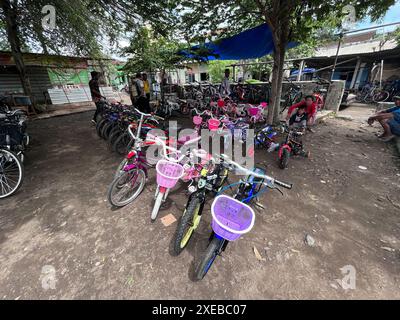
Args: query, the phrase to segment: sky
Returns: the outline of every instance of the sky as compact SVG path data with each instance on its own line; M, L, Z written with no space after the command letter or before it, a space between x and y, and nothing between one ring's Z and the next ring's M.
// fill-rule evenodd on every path
M395 5L389 8L389 9L386 14L380 21L372 23L370 19L368 17L362 21L357 23L355 29L358 29L370 27L379 25L392 23L395 22L400 22L400 0L397 0ZM388 32L392 31L397 28L395 27L397 26L393 26L389 27L383 28L380 31ZM400 26L399 24L397 27Z

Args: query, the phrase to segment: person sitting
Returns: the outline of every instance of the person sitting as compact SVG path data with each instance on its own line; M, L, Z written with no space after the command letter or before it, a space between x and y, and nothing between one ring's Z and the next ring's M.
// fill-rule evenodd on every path
M304 105L302 105L297 108L297 112L290 117L289 122L289 128L294 129L300 129L297 131L303 131L305 130L307 126L307 122L308 118L306 111L306 106Z
M299 108L301 107L305 107L305 111L307 115L307 129L312 132L314 131L310 128L315 124L316 119L317 109L317 105L315 102L314 96L310 95L306 96L304 100L300 102L289 107L288 112L286 119L287 120L289 120L294 110Z
M396 136L400 136L400 96L395 96L393 99L395 103L394 107L384 110L380 111L368 119L368 124L371 125L376 121L380 123L383 128L384 132L378 137L381 141L387 142L391 140Z
M297 142L302 145L301 146L301 150L298 154L304 157L309 158L311 153L309 152L311 151L305 151L304 148L302 141L301 143L301 138L299 133L304 133L307 128L307 124L308 118L306 111L306 107L307 106L303 105L298 107L297 112L290 117L289 122L289 128L292 129L296 129L295 137L296 135L298 140Z

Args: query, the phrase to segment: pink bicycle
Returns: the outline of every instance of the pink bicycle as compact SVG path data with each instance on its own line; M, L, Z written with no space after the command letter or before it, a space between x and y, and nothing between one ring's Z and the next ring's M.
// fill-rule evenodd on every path
M156 166L157 176L157 187L155 195L155 201L151 216L151 221L154 222L158 215L162 203L166 201L170 190L174 188L180 179L186 182L191 181L199 177L202 167L202 162L199 164L193 160L197 157L203 158L205 155L205 151L194 149L183 154L181 150L190 145L197 144L201 137L187 141L180 150L175 149L166 145L164 141L157 137L151 137L145 141L150 141L162 146L163 151L162 152L163 159L158 161Z

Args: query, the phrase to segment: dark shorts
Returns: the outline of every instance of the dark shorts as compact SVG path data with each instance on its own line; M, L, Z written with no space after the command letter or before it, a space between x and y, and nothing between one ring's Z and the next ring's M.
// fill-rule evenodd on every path
M395 136L400 136L400 117L398 121L397 122L396 118L394 119L389 121L388 123L390 127L392 134L397 135Z

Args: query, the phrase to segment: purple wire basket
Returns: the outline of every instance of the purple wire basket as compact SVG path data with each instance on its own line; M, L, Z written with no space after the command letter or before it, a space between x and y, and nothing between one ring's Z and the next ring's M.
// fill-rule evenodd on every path
M242 235L249 232L253 228L255 220L255 214L252 208L245 204L235 199L222 194L216 198L213 203L211 208L212 216L212 227L215 233L221 237L229 241L235 241Z

